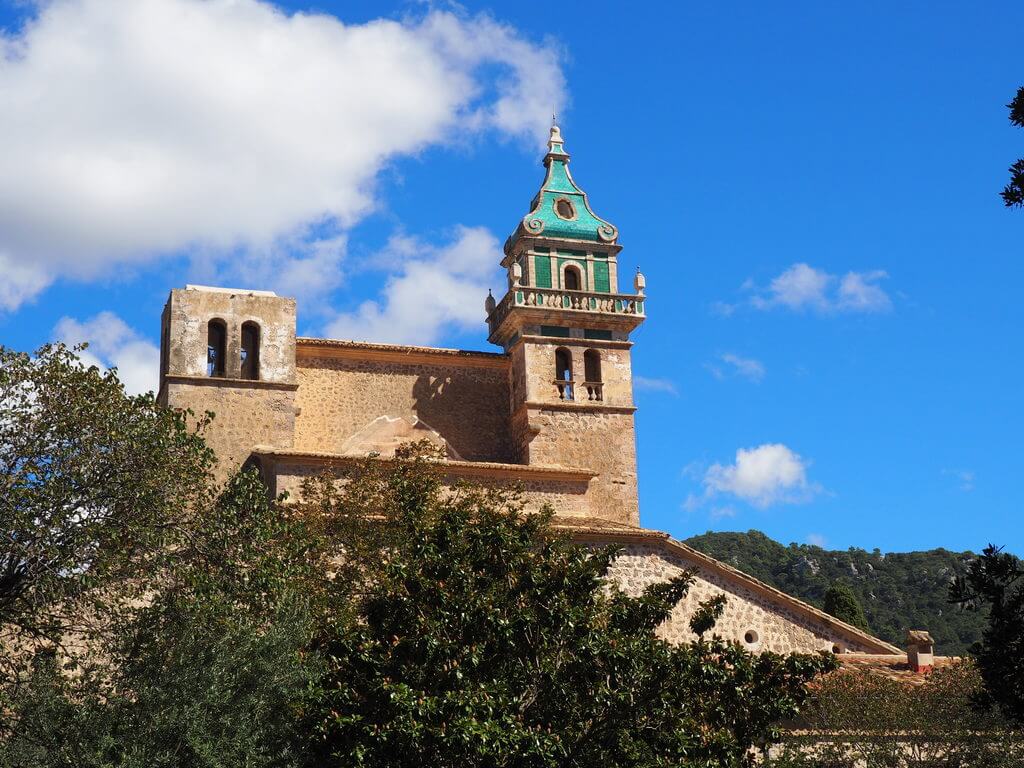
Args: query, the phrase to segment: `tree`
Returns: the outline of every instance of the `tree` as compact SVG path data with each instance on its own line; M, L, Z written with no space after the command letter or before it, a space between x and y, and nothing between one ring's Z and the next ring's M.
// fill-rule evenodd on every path
M709 633L725 602L723 597L703 605L691 624L701 638L691 645L673 646L658 638L656 630L692 584L689 574L647 589L640 597L628 597L605 582L615 551L581 549L550 530L550 512L526 515L517 497L465 487L447 496L430 460L419 456L409 461L364 464L351 484L339 492L329 484L306 486L311 505L338 521L375 521L380 536L376 556L349 561L356 574L337 585L352 599L353 619L324 626L313 646L328 664L317 703L309 712L319 765L392 766L737 766L753 764L751 749L778 739L778 722L796 714L806 697L806 683L835 664L831 656L752 654ZM361 546L340 528L337 534L349 553Z
M165 555L174 530L185 524L194 510L209 503L209 471L215 458L200 436L206 420L158 407L152 395L129 397L115 374L82 365L74 351L62 345L47 345L32 356L0 347L0 574L0 708L36 652L43 648L59 648L64 656L83 653L93 635L107 625L110 612L125 607L145 585L135 579Z
M869 631L867 620L862 606L851 588L843 582L834 582L825 593L824 600L824 611L841 620L866 632Z
M270 502L256 471L234 476L205 515L194 519L193 535L181 540L175 552L176 567L147 582L156 595L105 636L103 664L77 666L70 677L52 654L36 654L30 674L9 706L10 727L0 742L0 765L22 768L98 768L112 765L139 768L297 768L308 765L299 715L321 670L319 659L308 654L314 611L326 611L321 601L327 577L324 539L289 507Z
M950 591L950 600L971 610L989 606L989 622L980 641L970 648L985 684L985 692L978 702L981 706L996 705L1009 720L1018 724L1024 723L1024 565L1019 558L993 545L989 545L978 558L971 563L966 574L953 582Z
M1024 159L1020 159L1013 164L1009 170L1011 177L1010 181L1001 193L1006 207L1024 207ZM1024 87L1020 87L1014 98L1007 106L1010 112L1009 119L1012 125L1019 127L1024 127Z
M867 671L843 669L815 682L813 699L801 715L798 724L765 768L808 768L857 766L861 768L902 768L948 766L963 768L1020 768L1024 763L1024 746L1019 735L995 712L979 712L972 704L983 685L977 667L969 660L963 660L937 669L918 680L894 679Z
M628 598L606 580L615 551L582 549L551 530L550 511L527 516L518 494L468 487L448 492L423 445L393 461L368 459L353 470L343 487L327 476L307 482L302 503L269 499L257 472L241 472L219 487L209 473L213 458L188 415L161 409L151 397L127 398L114 374L83 367L66 347L46 347L35 356L0 354L0 454L8 494L2 499L5 644L12 675L0 702L0 766L232 768L305 768L312 765L577 766L607 763L628 766L744 766L754 760L752 751L779 738L779 722L796 714L807 697L807 682L836 664L830 655L754 655L711 634L725 598L704 603L691 622L700 639L690 646L672 646L657 637L657 629L691 586L688 574Z

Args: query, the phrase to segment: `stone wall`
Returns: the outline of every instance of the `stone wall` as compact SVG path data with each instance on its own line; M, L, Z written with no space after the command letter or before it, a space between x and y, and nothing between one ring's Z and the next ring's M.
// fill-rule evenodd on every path
M381 416L418 419L440 435L458 456L468 461L514 462L510 432L508 359L501 355L460 356L441 350L421 350L411 353L368 345L319 349L300 345L295 449L339 454L347 439Z
M730 640L736 640L752 651L766 650L779 653L828 651L880 653L879 645L871 645L850 632L832 626L785 605L784 598L743 585L734 577L725 576L706 567L696 559L688 559L668 542L626 544L621 557L613 564L610 575L628 595L637 595L649 584L665 581L687 570L696 572L696 579L687 596L675 609L670 620L659 628L659 634L671 642L686 642L696 638L689 628L689 620L700 603L719 594L726 595L727 604L714 632Z
M206 434L207 443L216 452L218 459L216 474L222 479L241 465L256 445L284 448L291 445L295 422L295 301L267 292L191 286L171 291L162 315L160 401L173 408L190 409L199 417L208 411L216 415ZM207 373L207 329L211 320L223 321L226 329L224 377L210 377ZM259 327L258 380L241 379L241 326L249 321Z
M185 289L172 290L164 310L162 334L162 377L166 375L206 378L207 374L207 326L211 320L224 320L227 330L225 379L240 378L240 352L241 324L253 321L260 329L259 380L281 383L295 383L295 338L296 304L294 299L283 298L267 292L189 286Z
M210 410L216 416L206 434L206 442L216 453L218 461L216 475L223 479L247 460L254 447L259 445L286 448L290 446L295 424L294 385L280 387L259 382L234 382L230 385L219 379L198 379L185 382L171 381L166 386L167 403L176 408L191 409L198 417Z
M594 515L617 522L639 526L639 517L634 422L632 411L621 412L598 408L576 407L570 405L560 408L526 406L518 417L529 421L529 429L520 425L516 432L529 434L529 464L534 465L559 465L583 467L596 471L599 475L591 482L590 503Z
M485 488L520 489L523 493L525 506L528 511L538 511L543 505L551 505L561 516L592 516L588 491L589 476L562 476L556 473L532 472L529 468L509 465L482 465L478 463L456 462L438 467L443 474L443 483L449 490L464 481ZM292 500L301 500L301 484L308 478L326 473L336 476L339 483L344 483L345 472L356 465L356 458L303 456L297 453L289 455L262 455L258 458L272 495L287 492Z

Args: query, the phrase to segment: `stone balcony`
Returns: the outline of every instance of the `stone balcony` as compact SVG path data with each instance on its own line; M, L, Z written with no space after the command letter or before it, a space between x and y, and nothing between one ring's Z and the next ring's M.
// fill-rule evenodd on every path
M501 331L515 310L530 322L557 324L560 317L564 319L566 313L585 315L596 328L618 329L628 332L636 328L644 319L646 297L642 294L617 294L575 290L514 286L494 307L487 319L491 342L500 344L509 334Z

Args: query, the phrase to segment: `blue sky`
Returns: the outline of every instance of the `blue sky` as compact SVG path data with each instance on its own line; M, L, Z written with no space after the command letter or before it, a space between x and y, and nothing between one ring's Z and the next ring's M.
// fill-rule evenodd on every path
M1018 49L1024 9L1019 2L965 3L678 3L623 6L619 3L467 3L459 8L403 3L295 3L67 0L46 6L0 1L0 276L0 343L25 350L51 339L91 339L98 362L119 365L136 389L153 380L159 312L170 288L197 281L287 290L300 298L300 332L485 349L482 296L502 284L496 255L540 184L543 127L557 109L576 177L599 214L619 226L626 274L639 264L648 278L649 319L634 338L642 523L683 537L704 531L760 529L779 540L893 551L937 547L978 549L992 540L1024 553L1022 513L1022 211L1006 211L998 197L1010 163L1024 154L1024 131L1010 127L1004 106L1024 80Z

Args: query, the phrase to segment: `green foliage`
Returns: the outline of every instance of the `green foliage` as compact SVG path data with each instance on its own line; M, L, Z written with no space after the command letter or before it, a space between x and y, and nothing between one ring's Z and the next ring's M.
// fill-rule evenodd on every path
M176 567L148 583L158 590L152 600L115 628L103 648L105 664L75 667L70 677L53 662L54 654L37 655L33 673L13 700L11 732L0 748L0 765L41 766L219 767L299 766L306 764L297 726L304 702L323 665L306 651L311 640L313 607L320 606L327 578L321 537L291 510L270 503L255 471L233 477L215 504L176 548Z
M549 514L523 515L517 498L468 488L448 497L427 459L383 467L368 464L346 490L328 495L331 517L350 520L372 516L385 543L365 564L369 574L354 595L348 579L338 587L354 597L355 621L326 624L314 647L329 661L319 704L308 717L319 732L317 761L319 765L399 766L738 766L751 764L749 749L777 739L779 721L795 714L805 698L805 683L835 663L831 656L753 654L715 637L677 648L659 639L654 631L691 587L690 574L650 588L636 599L607 588L605 579L614 551L581 549L550 531ZM706 631L723 606L720 599L706 605L697 623ZM361 545L340 535L346 548Z
M152 395L127 397L115 373L81 365L74 351L61 345L45 346L32 356L0 347L0 580L0 682L0 704L38 649L64 643L66 653L85 648L91 635L102 630L111 612L128 604L140 585L132 580L140 571L156 569L180 525L209 501L209 471L214 458L200 436L205 420L191 426L189 415L158 407ZM66 643L72 633L77 642Z
M965 575L957 580L950 589L950 600L970 608L989 607L989 622L980 641L971 647L985 684L985 695L979 698L979 705L995 704L1007 718L1018 724L1024 723L1024 624L1024 565L1020 559L990 544L983 552L982 556L973 562Z
M835 582L829 587L824 596L824 608L825 612L866 632L870 630L867 621L863 608L852 589L846 584L842 582Z
M806 602L823 607L826 590L835 582L843 582L851 589L862 606L869 626L876 635L899 647L903 646L907 629L927 629L935 640L938 653L960 655L981 637L986 621L987 608L976 612L962 610L950 605L948 597L949 583L978 556L970 552L955 553L942 549L905 553L885 553L852 548L848 550L827 550L816 546L791 544L787 548L757 531L743 533L709 533L688 539L686 543Z
M1020 733L1014 732L1002 718L991 712L978 712L972 703L983 687L977 668L967 660L932 671L918 685L863 671L842 670L814 683L814 697L795 729L765 768L910 768L914 766L972 768L1019 768L1024 765L1024 742Z
M366 460L341 488L325 477L307 482L303 504L269 500L256 472L240 472L221 488L210 477L213 458L188 415L161 409L151 397L126 398L115 374L84 368L66 347L46 347L34 358L0 350L0 459L8 492L0 501L0 606L7 675L0 702L0 767L304 768L315 765L376 766L746 766L753 760L751 749L777 740L781 721L796 715L807 697L806 683L836 664L831 656L752 654L711 634L724 605L721 596L699 607L691 623L700 641L676 648L658 638L655 631L690 588L688 573L629 598L605 581L615 551L581 549L551 530L550 514L524 515L517 495L469 487L444 492L434 460L420 448L391 462Z
M1024 158L1015 162L1009 169L1011 176L1010 181L1001 193L1006 207L1024 207ZM1024 127L1024 87L1020 87L1013 100L1007 106L1010 111L1009 119L1012 124L1018 127Z

